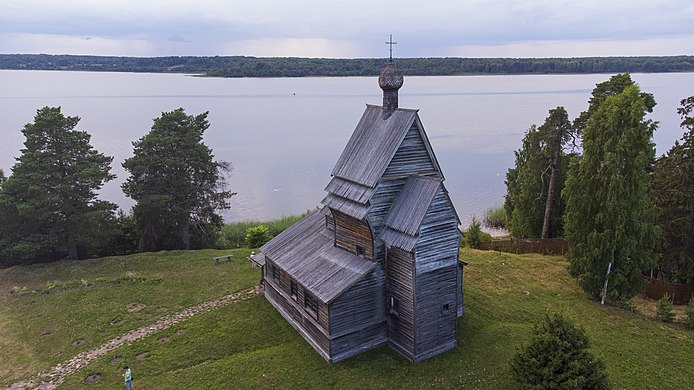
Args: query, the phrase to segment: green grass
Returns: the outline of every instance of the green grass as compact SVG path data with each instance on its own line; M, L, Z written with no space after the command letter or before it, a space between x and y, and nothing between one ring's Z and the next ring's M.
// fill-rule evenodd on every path
M236 248L247 245L245 239L246 229L262 225L268 227L269 234L273 237L277 235L308 214L308 211L299 215L284 216L270 221L245 221L226 224L221 228L216 241L216 247L221 248Z
M694 332L686 330L681 324L664 324L651 317L597 304L587 299L566 271L566 261L561 257L510 254L463 249L462 258L470 264L465 271L466 316L459 320L458 348L421 363L411 364L385 346L333 365L327 364L261 296L229 305L183 322L167 330L110 353L69 378L61 388L111 389L121 385L120 366L125 363L133 368L137 388L350 388L453 388L498 389L514 388L508 364L520 345L528 340L533 324L541 320L546 312L562 312L584 328L592 342L592 352L605 360L609 377L615 388L688 389L694 381ZM25 294L0 300L0 356L9 370L0 371L0 385L6 385L136 327L154 321L160 307L168 307L168 312L256 284L259 272L241 259L245 252L237 251L235 262L212 267L210 258L220 251L199 251L146 254L88 262L60 263L0 270L0 279L7 290L23 283L43 287L47 281L120 277L126 270L161 279L158 283L107 284L91 287L77 287L47 294ZM134 301L148 305L139 313L128 313L124 307ZM102 381L87 386L83 380L91 373L101 373ZM70 344L77 337L84 337L88 344L76 348ZM117 327L109 323L115 317L126 321ZM42 337L40 332L48 326L55 332ZM152 315L147 320L137 318L143 311ZM124 359L118 364L110 364L115 355ZM143 360L135 359L141 352L149 356ZM169 337L166 344L159 339Z

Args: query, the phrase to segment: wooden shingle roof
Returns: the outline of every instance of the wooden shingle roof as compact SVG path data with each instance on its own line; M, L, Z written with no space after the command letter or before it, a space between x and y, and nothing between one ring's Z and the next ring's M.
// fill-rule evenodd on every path
M259 249L263 254L324 303L329 303L362 277L374 269L376 263L357 256L341 249L334 247L332 232L325 227L325 215L330 212L326 207L322 210L313 212L271 240Z
M385 226L381 234L381 238L386 244L400 248L407 251L411 251L414 247L418 238L419 229L426 214L437 192L442 185L440 178L417 176L410 176L407 180L401 192L396 199L385 220Z
M368 105L356 128L332 171L332 175L373 189L383 174L406 134L416 119L418 110L402 109L396 109L388 119L382 119L382 106Z

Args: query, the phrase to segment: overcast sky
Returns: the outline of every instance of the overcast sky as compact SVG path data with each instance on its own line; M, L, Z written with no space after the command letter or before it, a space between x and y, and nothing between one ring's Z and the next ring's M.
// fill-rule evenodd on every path
M319 1L297 0L190 0L0 0L0 53L35 53L146 56L185 55L230 55L328 57L387 57L386 39L392 33L396 42L393 53L397 57L538 57L671 55L694 54L694 0L470 0L327 0Z

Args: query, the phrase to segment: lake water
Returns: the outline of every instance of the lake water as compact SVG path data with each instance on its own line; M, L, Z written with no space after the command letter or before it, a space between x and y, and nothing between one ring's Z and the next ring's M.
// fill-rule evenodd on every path
M132 155L132 142L149 131L153 119L163 112L183 107L189 115L208 111L211 125L204 138L218 159L231 162L234 169L228 180L230 189L239 193L232 200L232 209L224 215L227 221L268 219L313 209L321 201L333 167L367 104L380 104L382 97L376 77L231 79L191 77L186 75L33 71L0 71L0 167L8 174L24 142L22 126L32 121L37 109L44 106L62 106L63 114L82 117L78 128L92 134L92 146L114 158L112 170L119 178L104 186L100 196L128 210L134 203L122 194L119 186L127 175L120 163ZM417 108L446 179L445 183L464 225L468 225L473 215L482 216L485 209L503 204L505 171L514 163L513 151L519 147L525 131L533 124L542 124L550 108L564 105L572 119L587 108L587 101L595 84L607 80L611 75L543 75L407 77L400 93L400 107ZM661 155L682 135L676 110L681 99L693 94L694 73L631 75L644 91L653 93L658 104L650 118L661 122L654 139Z

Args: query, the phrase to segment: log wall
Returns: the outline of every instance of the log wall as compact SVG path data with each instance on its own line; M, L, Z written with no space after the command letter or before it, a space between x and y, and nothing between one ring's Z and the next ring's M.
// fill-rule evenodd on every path
M365 219L361 221L340 212L336 210L332 210L335 223L335 245L349 252L359 255L356 250L356 246L359 245L365 249L364 257L370 260L374 258L374 249L372 234L369 224Z

